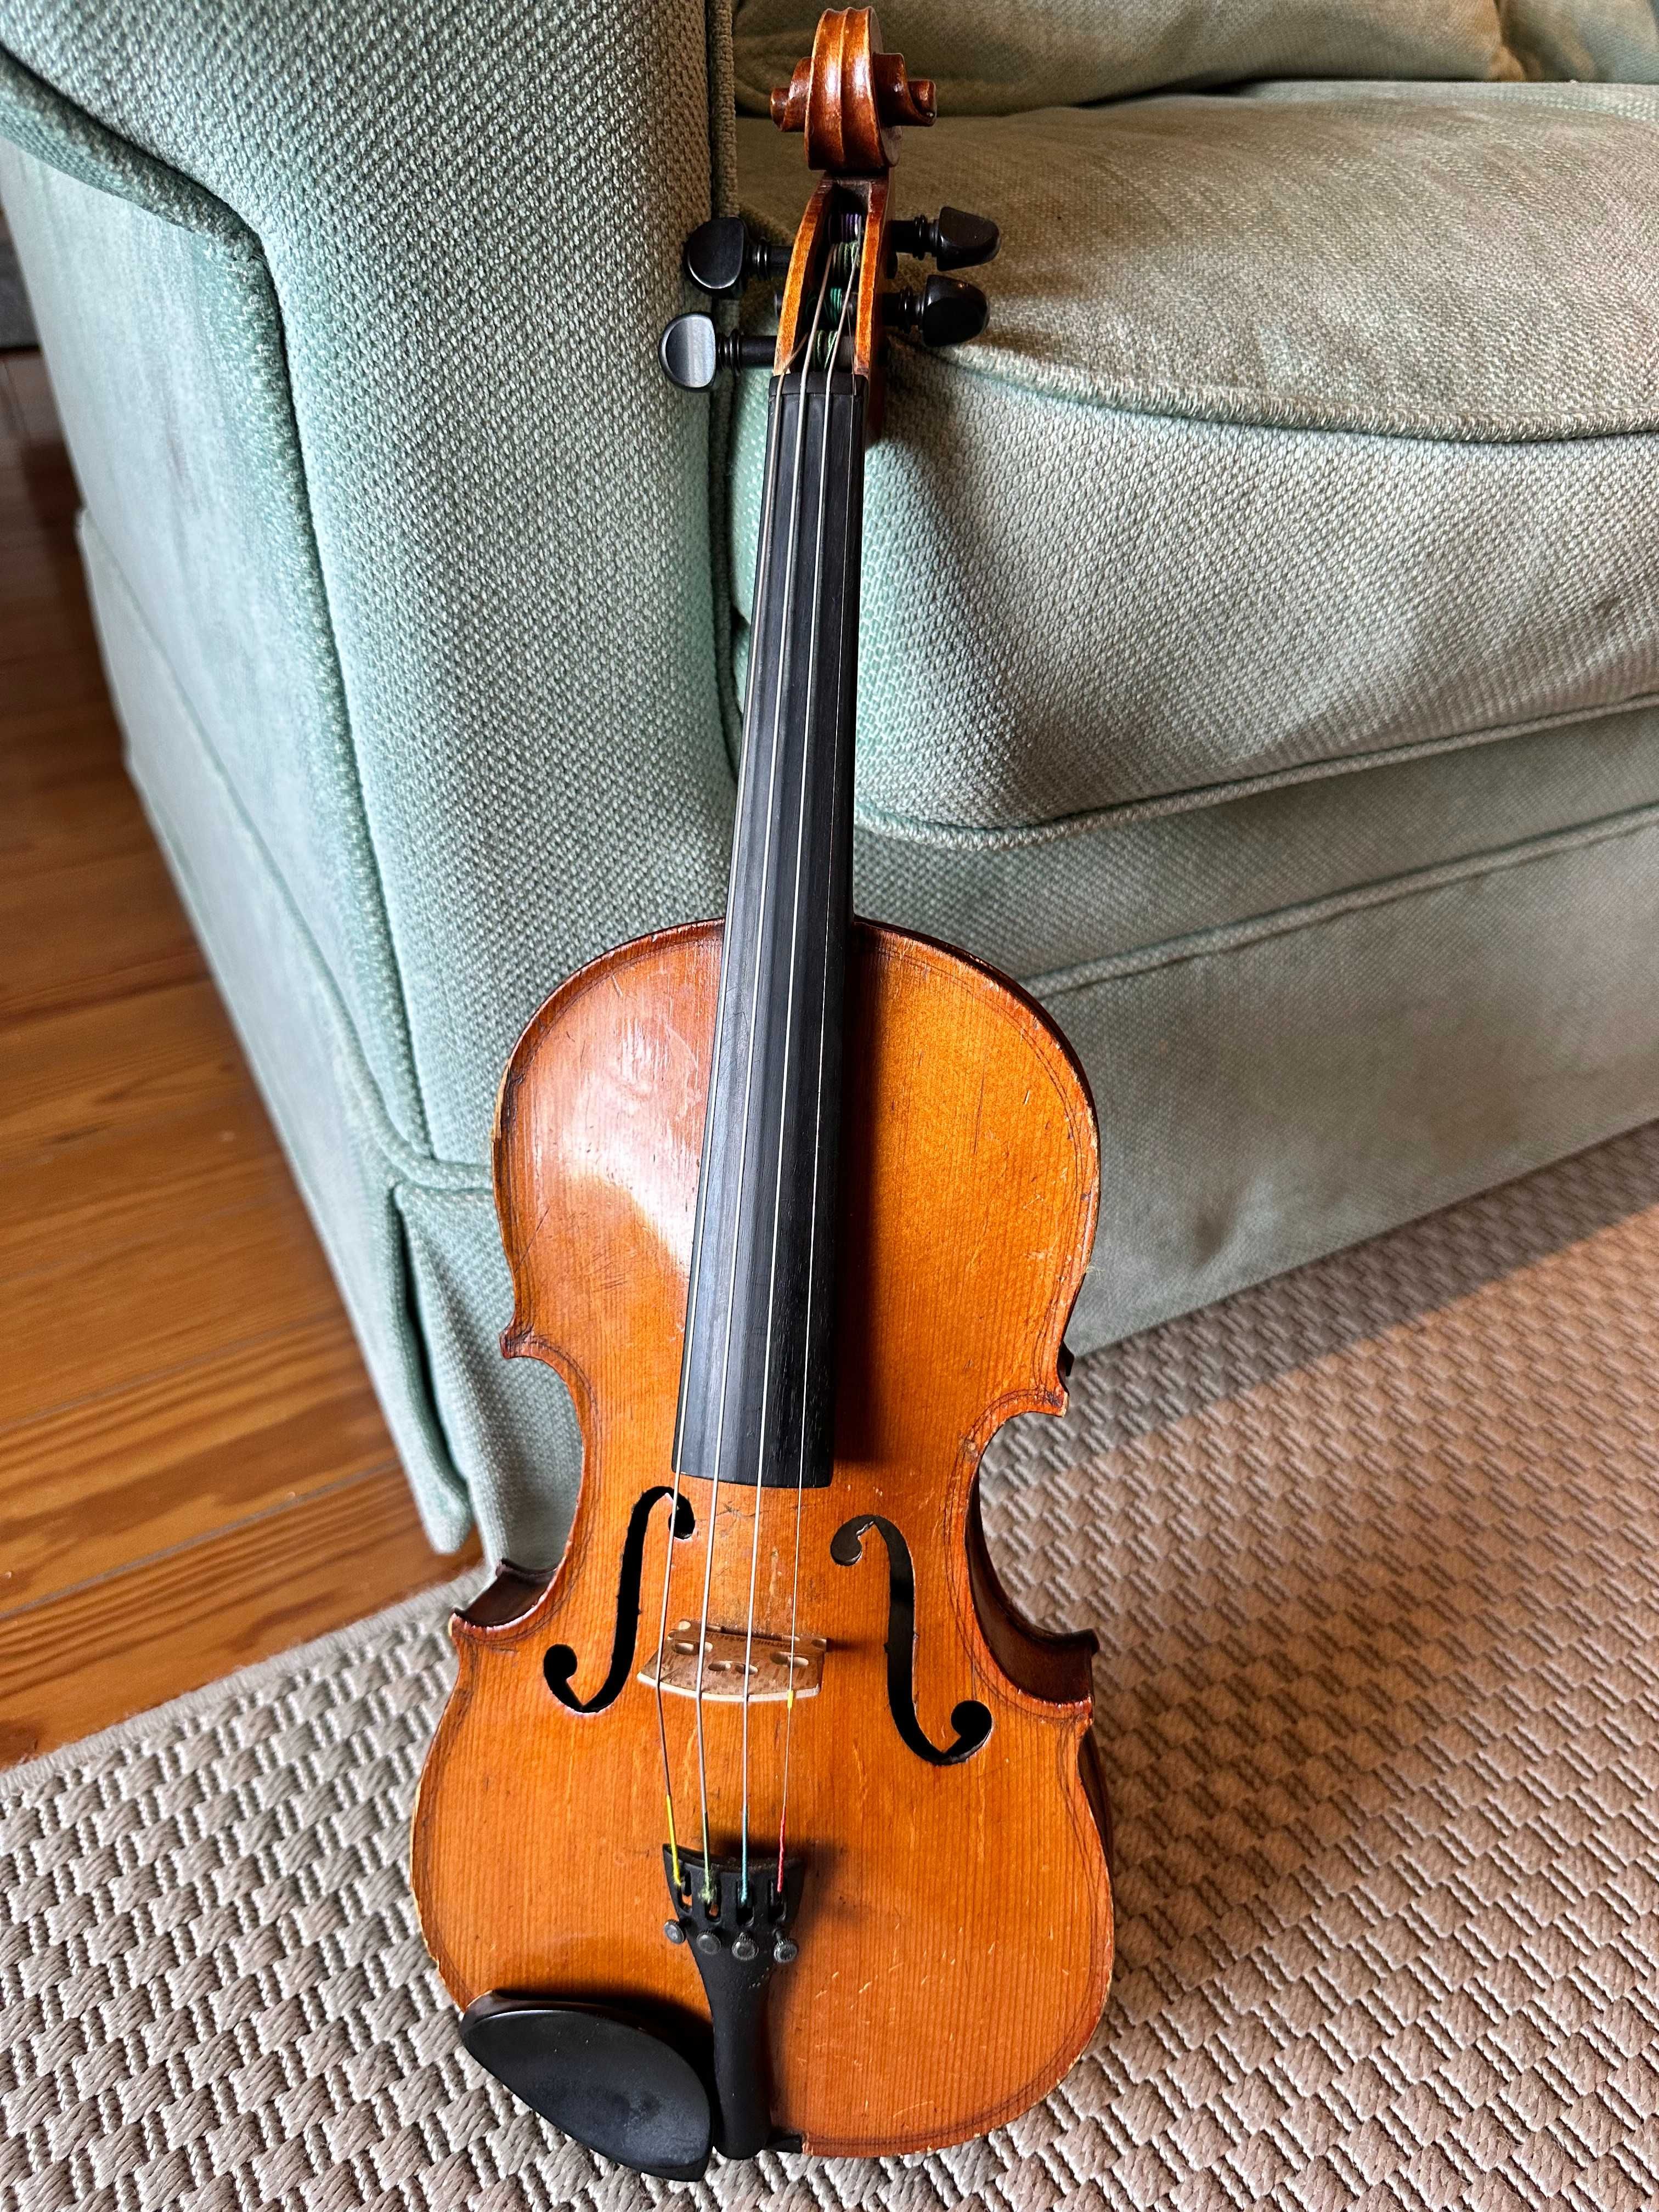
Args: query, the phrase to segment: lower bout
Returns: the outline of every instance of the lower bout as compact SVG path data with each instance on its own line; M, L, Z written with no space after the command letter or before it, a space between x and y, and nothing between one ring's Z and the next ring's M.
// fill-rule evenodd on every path
M860 1817L853 1757L845 1794L829 1792L800 1831L805 1879L795 1958L769 1975L763 2037L768 2100L775 2128L816 2156L876 2156L934 2150L975 2137L1025 2112L1059 2081L1091 2039L1105 2004L1113 1960L1112 1899L1103 1843L1079 1765L1077 1724L1046 1724L1047 1753L1030 1745L1048 1785L1034 1791L1032 1767L980 1795L965 1769L923 1775L956 1800L951 1820L906 1819L894 1802ZM489 1988L678 2017L692 2047L709 2035L708 2006L690 1946L662 1940L672 1903L660 1838L660 1783L641 1698L618 1701L638 1727L554 1722L547 1735L604 1749L604 1773L554 1759L482 1759L488 1783L454 1796L441 1752L423 1787L415 1858L424 1929L454 1998L463 2007ZM503 1729L521 1746L538 1730Z
M1010 1866L1012 1912L1000 1916L967 1898L953 1911L950 1893L932 1927L896 1928L892 1948L866 1940L841 1948L820 1936L811 1963L814 1978L775 1999L771 2035L776 2122L817 2156L870 2156L923 2153L978 2137L1031 2108L1060 2081L1091 2040L1106 2006L1113 1964L1114 1933L1111 1883L1098 1832L1080 1802L1063 1867L1050 1859L1048 1887L1018 1887L1017 1865Z

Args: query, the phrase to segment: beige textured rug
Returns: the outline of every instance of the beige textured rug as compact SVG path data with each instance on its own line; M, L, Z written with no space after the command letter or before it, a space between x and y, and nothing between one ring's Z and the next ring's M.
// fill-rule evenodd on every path
M606 2169L521 2111L466 2062L415 1932L403 1872L409 1798L447 1678L442 1601L431 1596L3 1778L0 2203L9 2212L589 2207L615 2212L672 2198L713 2205L1055 2208L1583 2207L1645 2212L1659 2197L1659 1127L1654 1128L1084 1363L1066 1424L1025 1423L1000 1447L989 1483L994 1539L1015 1596L1037 1616L1100 1631L1099 1730L1116 1807L1121 1953L1112 2003L1094 2047L1043 2107L986 2142L915 2161L720 2167L692 2193Z

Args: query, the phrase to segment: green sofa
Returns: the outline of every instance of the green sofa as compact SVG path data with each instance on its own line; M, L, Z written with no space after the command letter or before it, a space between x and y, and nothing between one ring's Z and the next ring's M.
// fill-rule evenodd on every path
M988 338L951 358L897 350L885 441L869 464L856 862L861 908L961 942L1034 988L1082 1053L1102 1115L1104 1209L1073 1342L1093 1347L1659 1114L1659 33L1644 0L1052 0L1021 6L886 8L886 40L940 80L940 125L904 141L900 205L976 207L1003 224ZM721 904L764 397L763 378L695 400L663 383L654 340L682 301L678 246L712 205L788 233L807 185L799 149L760 119L766 91L811 34L799 0L746 0L732 23L685 0L460 8L447 0L0 0L0 175L85 497L84 557L132 767L325 1240L434 1540L452 1545L475 1514L491 1551L545 1560L562 1540L579 1457L568 1405L550 1373L495 1351L509 1300L486 1176L493 1095L517 1030L557 980L619 939Z

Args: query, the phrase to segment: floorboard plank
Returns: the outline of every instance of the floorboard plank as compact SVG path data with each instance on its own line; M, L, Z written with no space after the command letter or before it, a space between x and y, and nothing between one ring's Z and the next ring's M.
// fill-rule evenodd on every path
M410 1510L407 1487L399 1471L374 1471L33 1606L0 1615L0 1760L21 1759L60 1745L398 1600L476 1559L474 1547L447 1561L435 1559Z
M171 1215L184 1238L218 1233L208 1224L252 1204L283 1202L289 1189L289 1173L259 1102L246 1092L118 1131L19 1169L0 1170L0 1282L62 1268L69 1259L119 1264L122 1254L152 1233L159 1215Z
M145 1375L209 1355L239 1358L246 1344L293 1323L334 1313L347 1328L333 1279L295 1193L289 1189L258 1202L182 1225L164 1217L117 1251L69 1252L54 1268L0 1282L0 1339L11 1355L0 1377L0 1423L8 1423L139 1382Z
M101 667L95 658L88 660L82 651L61 648L24 652L8 661L3 681L9 698L21 711L71 702L83 704L88 713L106 713L106 688Z
M0 1024L165 987L201 974L204 966L187 921L153 848L0 878L0 941L9 948L0 974Z
M27 791L7 789L0 778L0 865L15 883L24 875L44 872L106 856L124 856L153 848L154 836L120 765L106 752L97 764L55 762L50 773L33 778Z
M0 391L4 396L4 410L19 445L49 446L58 436L58 420L48 375L41 353L29 349L0 356Z
M211 981L203 975L166 989L50 1015L17 1027L6 1039L3 1081L0 1081L0 1170L22 1164L46 1164L61 1153L186 1112L254 1097L252 1083Z
M121 1567L132 1559L210 1534L216 1528L355 1476L396 1467L396 1455L354 1341L331 1313L246 1344L236 1356L193 1360L0 1431L0 1611Z
M24 711L8 701L0 714L0 793L14 802L37 782L87 775L123 775L118 729L111 712L89 713L85 705L55 700Z

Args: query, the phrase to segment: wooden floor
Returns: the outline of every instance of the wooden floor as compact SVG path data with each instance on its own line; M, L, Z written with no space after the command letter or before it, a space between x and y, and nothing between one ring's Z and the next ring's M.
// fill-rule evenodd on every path
M321 1251L122 766L72 540L76 494L38 356L0 356L0 1764L58 1744L377 1608L460 1567L428 1550Z

